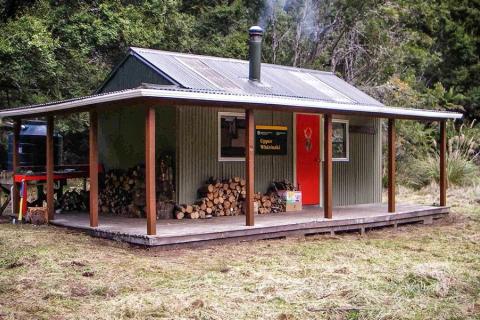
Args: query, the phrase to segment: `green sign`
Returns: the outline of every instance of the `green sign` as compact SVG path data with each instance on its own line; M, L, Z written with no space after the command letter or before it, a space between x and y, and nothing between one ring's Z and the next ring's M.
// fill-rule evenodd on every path
M288 128L284 126L265 126L259 125L255 128L256 130L256 140L255 144L256 150L256 154L261 155L287 155Z

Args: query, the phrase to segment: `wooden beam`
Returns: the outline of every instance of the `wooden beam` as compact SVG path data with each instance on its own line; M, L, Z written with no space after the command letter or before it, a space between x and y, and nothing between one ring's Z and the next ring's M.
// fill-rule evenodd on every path
M156 235L156 204L155 173L155 158L156 160L155 151L155 108L151 106L146 108L145 127L145 172L146 194L146 206L147 228L147 235Z
M440 125L440 183L439 181L440 189L440 206L447 206L447 167L446 150L447 146L446 129L446 122L441 120Z
M21 120L14 120L13 137L13 141L12 145L13 149L12 162L12 173L13 171L12 179L14 179L14 175L18 170L20 164L19 145L20 140ZM19 185L13 181L13 185L12 200L14 215L17 215L19 211L20 197L20 190Z
M246 149L245 147L246 159L245 163L246 165L246 197L245 202L246 226L254 226L254 184L255 180L254 175L254 151L255 145L254 130L254 111L251 109L246 109L246 129L245 133Z
M47 116L47 125L46 148L46 169L47 179L46 184L47 192L47 207L48 219L49 221L54 219L55 210L54 193L54 116Z
M388 212L392 213L396 211L395 193L396 191L396 138L395 119L388 119Z
M98 145L97 141L98 133L98 116L96 111L90 111L89 145L89 165L90 187L89 209L90 227L98 227Z
M333 175L332 170L333 166L332 155L332 137L333 133L332 114L325 114L324 119L324 161L323 180L324 184L323 189L323 197L324 217L328 219L332 219L333 215L333 184L332 179Z

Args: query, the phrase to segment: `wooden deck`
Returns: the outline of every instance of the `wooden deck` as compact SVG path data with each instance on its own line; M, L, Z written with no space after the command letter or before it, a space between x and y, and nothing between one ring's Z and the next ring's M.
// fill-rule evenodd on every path
M245 226L245 216L221 217L203 220L157 220L157 235L151 236L146 235L147 225L146 219L141 219L103 216L99 216L99 225L96 229L89 226L89 217L87 213L57 214L51 224L86 231L89 235L146 246L169 246L191 244L198 244L229 240L250 240L276 238L288 236L327 233L352 230L358 230L362 232L366 229L379 227L394 226L405 223L421 222L426 224L449 213L449 208L418 205L398 205L396 213L388 214L386 204L371 204L334 208L333 219L323 219L323 210L318 207L308 207L300 212L281 213L255 216L255 226L251 227Z

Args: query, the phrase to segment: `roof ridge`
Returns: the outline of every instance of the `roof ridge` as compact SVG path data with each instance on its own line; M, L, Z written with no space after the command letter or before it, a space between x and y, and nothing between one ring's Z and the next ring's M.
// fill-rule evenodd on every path
M250 62L247 60L232 58L222 57L207 55L169 51L164 50L147 48L137 47L129 47L129 49L139 54L141 54L142 51L156 54L164 54L172 56L176 56L193 57L210 59L215 60L219 60L247 64ZM333 72L329 71L290 66L262 62L262 67L265 66L276 68L283 69L305 72L313 72L323 74L331 75L335 75Z

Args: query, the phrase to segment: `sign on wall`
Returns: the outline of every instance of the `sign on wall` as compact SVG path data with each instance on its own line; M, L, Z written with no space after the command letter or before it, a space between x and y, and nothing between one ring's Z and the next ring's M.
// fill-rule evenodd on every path
M258 125L255 127L256 131L256 154L261 155L287 155L288 128L285 126L272 126Z

